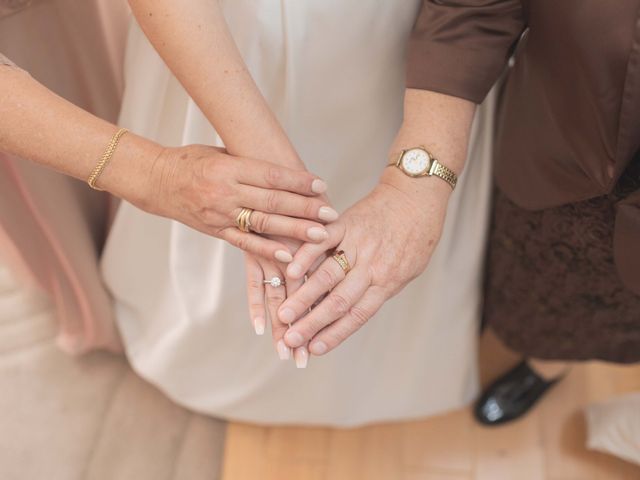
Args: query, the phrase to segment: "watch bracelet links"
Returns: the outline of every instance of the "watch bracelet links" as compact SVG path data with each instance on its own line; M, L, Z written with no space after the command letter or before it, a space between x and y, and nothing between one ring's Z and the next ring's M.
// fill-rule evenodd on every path
M435 158L434 158L428 175L436 176L447 182L451 187L454 190L457 183L457 176L452 170L438 162Z

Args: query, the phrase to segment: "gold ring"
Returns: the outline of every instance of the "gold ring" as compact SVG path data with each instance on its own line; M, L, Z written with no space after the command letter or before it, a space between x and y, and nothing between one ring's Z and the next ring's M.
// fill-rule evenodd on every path
M251 225L250 218L254 210L247 208L242 208L240 212L236 218L236 224L239 229L243 232L248 233L251 231Z
M340 251L335 251L332 257L340 266L346 275L351 269L351 267L344 251L342 250L338 250Z

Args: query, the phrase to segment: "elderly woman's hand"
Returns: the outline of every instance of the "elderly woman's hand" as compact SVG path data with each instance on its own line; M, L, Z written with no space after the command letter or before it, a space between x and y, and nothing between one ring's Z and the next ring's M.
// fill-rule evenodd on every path
M285 324L294 323L284 336L285 343L292 349L308 343L311 354L321 355L333 349L367 322L384 303L424 270L440 236L450 189L443 181L422 178L430 184L416 196L404 179L400 179L409 188L398 188L395 182L381 182L369 195L342 214L339 220L327 227L330 237L326 242L315 244L308 243L299 249L287 271L289 279L299 279L327 252L327 257L303 285L283 303L278 312L281 322ZM351 268L347 274L332 256L333 249L344 251Z
M286 262L292 261L292 253L283 242L260 236L262 234L320 243L329 237L323 222L335 221L337 213L319 196L326 191L325 182L307 172L285 168L268 162L228 155L223 149L200 145L192 145L183 147L163 149L152 169L150 187L136 204L151 213L175 219L204 233L220 238L245 251L264 258ZM243 207L254 210L250 218L252 233L243 232L237 227L236 220Z

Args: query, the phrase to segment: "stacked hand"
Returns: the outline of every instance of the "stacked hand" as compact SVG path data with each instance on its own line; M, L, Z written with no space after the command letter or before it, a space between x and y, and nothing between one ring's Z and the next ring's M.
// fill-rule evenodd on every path
M287 263L292 260L291 250L280 238L287 238L302 241L320 242L326 240L328 234L323 223L336 220L337 214L320 195L326 191L326 185L322 180L308 172L281 167L269 162L228 155L223 149L200 145L192 145L183 147L163 149L156 162L151 176L150 189L138 206L152 213L175 219L202 232L227 241L242 250L263 258ZM244 208L250 209L251 232L240 231L236 220Z
M391 181L383 181L368 195L349 209L336 221L327 226L328 237L324 242L303 244L297 251L292 262L287 266L281 264L277 271L287 282L286 288L267 286L267 302L272 321L274 340L282 358L287 358L283 351L293 348L298 366L306 365L307 348L313 355L321 355L335 348L368 321L384 303L424 270L441 233L448 195L448 185L433 183L434 193L426 203L418 204L416 198L397 187L392 177ZM261 271L249 261L249 295L253 318L259 317L264 310L262 279L270 277L275 269ZM334 257L336 251L343 252L345 263Z
M154 213L173 218L203 232L225 240L245 251L250 312L255 332L262 335L270 318L273 340L280 358L289 359L292 351L298 367L305 367L310 354L321 355L333 349L366 323L384 303L424 270L441 233L449 189L443 182L431 181L432 195L414 194L414 184L400 173L387 174L373 191L346 211L340 218L323 195L326 190L325 182L308 172L280 167L272 163L228 155L223 149L198 145L164 149L158 158L151 194L144 195L148 203L139 205ZM243 209L248 209L248 228L244 232L238 220Z

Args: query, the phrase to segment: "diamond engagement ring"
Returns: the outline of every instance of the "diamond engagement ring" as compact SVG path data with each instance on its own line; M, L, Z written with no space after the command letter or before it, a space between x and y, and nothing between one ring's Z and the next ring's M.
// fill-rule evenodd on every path
M286 282L278 277L274 277L269 280L264 280L263 282L264 284L268 284L275 288L286 285Z

